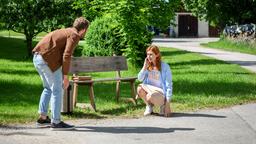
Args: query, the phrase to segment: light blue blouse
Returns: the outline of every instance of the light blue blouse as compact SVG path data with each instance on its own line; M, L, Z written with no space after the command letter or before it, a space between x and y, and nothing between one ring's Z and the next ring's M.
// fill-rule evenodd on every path
M162 82L161 76L161 72L157 70L151 70L153 71L148 71L148 84L153 85L151 86L155 86L162 89L162 84L161 80Z
M173 87L172 80L172 75L170 67L167 63L163 62L161 62L161 76L160 76L162 80L161 79L162 85L161 83L163 91L165 96L167 100L170 100L172 96L172 91ZM144 84L149 84L148 75L149 71L147 70L141 69L141 70L138 75L138 80L140 81Z

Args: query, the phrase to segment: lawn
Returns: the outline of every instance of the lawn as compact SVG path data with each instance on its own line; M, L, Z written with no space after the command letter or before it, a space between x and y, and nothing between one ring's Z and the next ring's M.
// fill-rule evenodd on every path
M194 53L179 50L171 48L160 48L164 61L170 64L173 75L173 95L171 107L174 112L195 111L201 109L217 109L234 105L253 102L256 102L256 74L248 71L234 64L230 64ZM0 125L19 123L30 123L35 121L38 116L37 112L40 95L42 88L41 80L33 66L32 59L23 59L26 52L25 44L23 39L0 37L1 48L0 59L0 119ZM82 119L95 118L93 119L116 117L139 117L143 115L144 107L143 101L139 99L137 107L130 103L121 102L117 103L115 100L115 83L111 82L97 83L94 88L95 92L96 105L99 112L94 112L90 110L76 108L72 115L65 115L64 119ZM85 86L79 88L78 102L88 102L88 88ZM130 86L125 83L121 85L121 97L129 97L130 93ZM125 72L121 75L130 76L136 76L139 70L130 68L128 72ZM108 72L109 73L93 73L92 77L106 77L116 74Z
M245 53L250 54L256 55L256 42L253 44L251 44L243 42L235 42L230 40L224 39L220 39L219 41L215 42L210 42L206 44L201 44L202 46L207 47L213 48L226 50L229 51Z
M6 30L0 30L0 36L15 37L25 37L25 35L24 34L15 32L11 30L10 31ZM36 36L40 37L44 36L46 33L47 32L42 32L40 33Z

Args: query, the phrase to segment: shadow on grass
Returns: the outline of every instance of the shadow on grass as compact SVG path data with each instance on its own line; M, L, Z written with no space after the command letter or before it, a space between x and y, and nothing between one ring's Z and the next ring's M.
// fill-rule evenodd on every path
M132 111L138 109L140 109L146 106L144 105L146 104L138 103L136 106L132 104L128 104L125 106L124 106L117 108L108 109L100 111L102 114L109 115L115 115L117 116L127 112L128 111Z
M181 80L177 81L174 81L175 93L184 94L200 95L202 94L214 96L218 96L237 97L241 97L245 95L249 95L254 94L256 93L256 88L255 90L256 85L255 83L253 84L245 82L234 82L230 83L226 82L214 81L196 82Z
M200 71L190 70L192 71L187 70L189 71L175 71L175 75L184 75L189 73L194 74L229 74L240 75L240 76L244 75L244 76L252 74L249 72L235 72L231 71L219 72L212 72Z
M6 59L18 61L25 60L30 60L33 58L28 58L27 55L27 49L25 41L26 40L21 38L5 37L1 37L0 35L0 39L1 47L0 45L1 51L0 55L1 59ZM33 48L36 45L37 41L33 41Z
M9 69L8 70L4 70L0 72L4 74L17 75L25 75L23 76L30 75L38 75L39 76L37 71L35 70L19 70L11 69L13 70Z
M42 91L42 85L28 84L22 83L21 81L15 80L11 80L13 81L0 81L0 92L1 90L0 97L0 104L4 104L21 105L29 105L38 104L40 95Z
M128 111L132 111L144 107L144 104L137 104L136 106L132 104L120 104L120 106L116 108L112 108L110 107L103 110L97 110L97 112L93 112L92 110L86 110L82 109L81 111L74 110L72 113L62 114L62 115L74 118L78 118L93 119L102 119L107 118L107 115L114 116L118 116L128 112Z
M114 82L106 82L102 83L95 83L94 86L94 92L96 103L98 99L101 100L107 101L111 101L115 102L116 100L116 83ZM78 101L81 102L88 102L89 98L89 88L86 84L86 86L81 85L81 87L79 84L78 95ZM131 98L131 87L129 83L121 83L120 88L120 98Z
M133 111L133 110L142 108L145 105L140 102L138 102L136 106L133 103L121 100L118 102L116 102L116 83L114 82L105 82L103 83L95 83L94 85L95 105L96 103L97 113L99 113L105 115L109 115L114 116L112 115L118 116L123 114L129 111ZM87 86L79 86L78 93L78 103L89 103L89 87ZM131 98L131 93L130 84L126 83L121 83L120 92L120 99L125 98ZM78 115L74 115L74 117L79 117L77 118L84 117L79 115L79 114L86 113L84 110L82 113L78 113ZM93 115L89 115L88 117L93 116L91 117L98 118L97 114L93 112ZM108 107L107 105L112 105ZM86 114L85 117L87 117ZM103 106L104 108L101 107Z
M193 60L182 62L178 62L170 64L172 68L173 65L173 67L178 66L193 65L197 65L195 66L202 65L210 65L223 64L227 64L226 62L213 59L203 59L199 60Z
M0 112L0 119L6 119L4 120L9 119L33 119L33 114L29 115L28 115L21 113L10 113Z
M136 106L132 104L128 103L129 104L120 104L120 106L116 108L112 108L110 107L103 110L97 110L97 112L94 112L90 110L87 110L81 109L81 111L75 110L71 113L63 114L62 115L74 118L78 118L93 119L100 119L107 118L107 115L114 116L118 116L128 112L128 111L132 111L138 109L139 109L145 106L145 104L139 103Z
M105 127L87 126L77 126L75 131L80 132L98 132L118 134L123 133L127 133L142 134L146 134L163 133L169 133L177 131L188 131L195 130L195 128L169 128L151 127L115 127Z

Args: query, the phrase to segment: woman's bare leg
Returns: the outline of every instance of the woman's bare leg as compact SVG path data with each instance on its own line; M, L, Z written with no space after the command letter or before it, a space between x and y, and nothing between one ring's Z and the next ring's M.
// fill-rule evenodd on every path
M140 98L144 101L146 105L149 105L149 102L147 100L147 96L146 98L147 93L141 86L140 84L137 88L137 93Z
M141 86L140 84L137 89L138 96L145 102L146 106L145 113L144 111L144 116L146 116L152 114L153 110L152 105L148 100L147 95L147 93Z

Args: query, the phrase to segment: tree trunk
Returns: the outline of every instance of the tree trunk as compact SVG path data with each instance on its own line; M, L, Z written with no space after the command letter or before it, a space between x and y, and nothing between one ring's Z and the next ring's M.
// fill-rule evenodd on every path
M26 36L27 52L27 56L29 57L32 57L32 37L28 36Z

